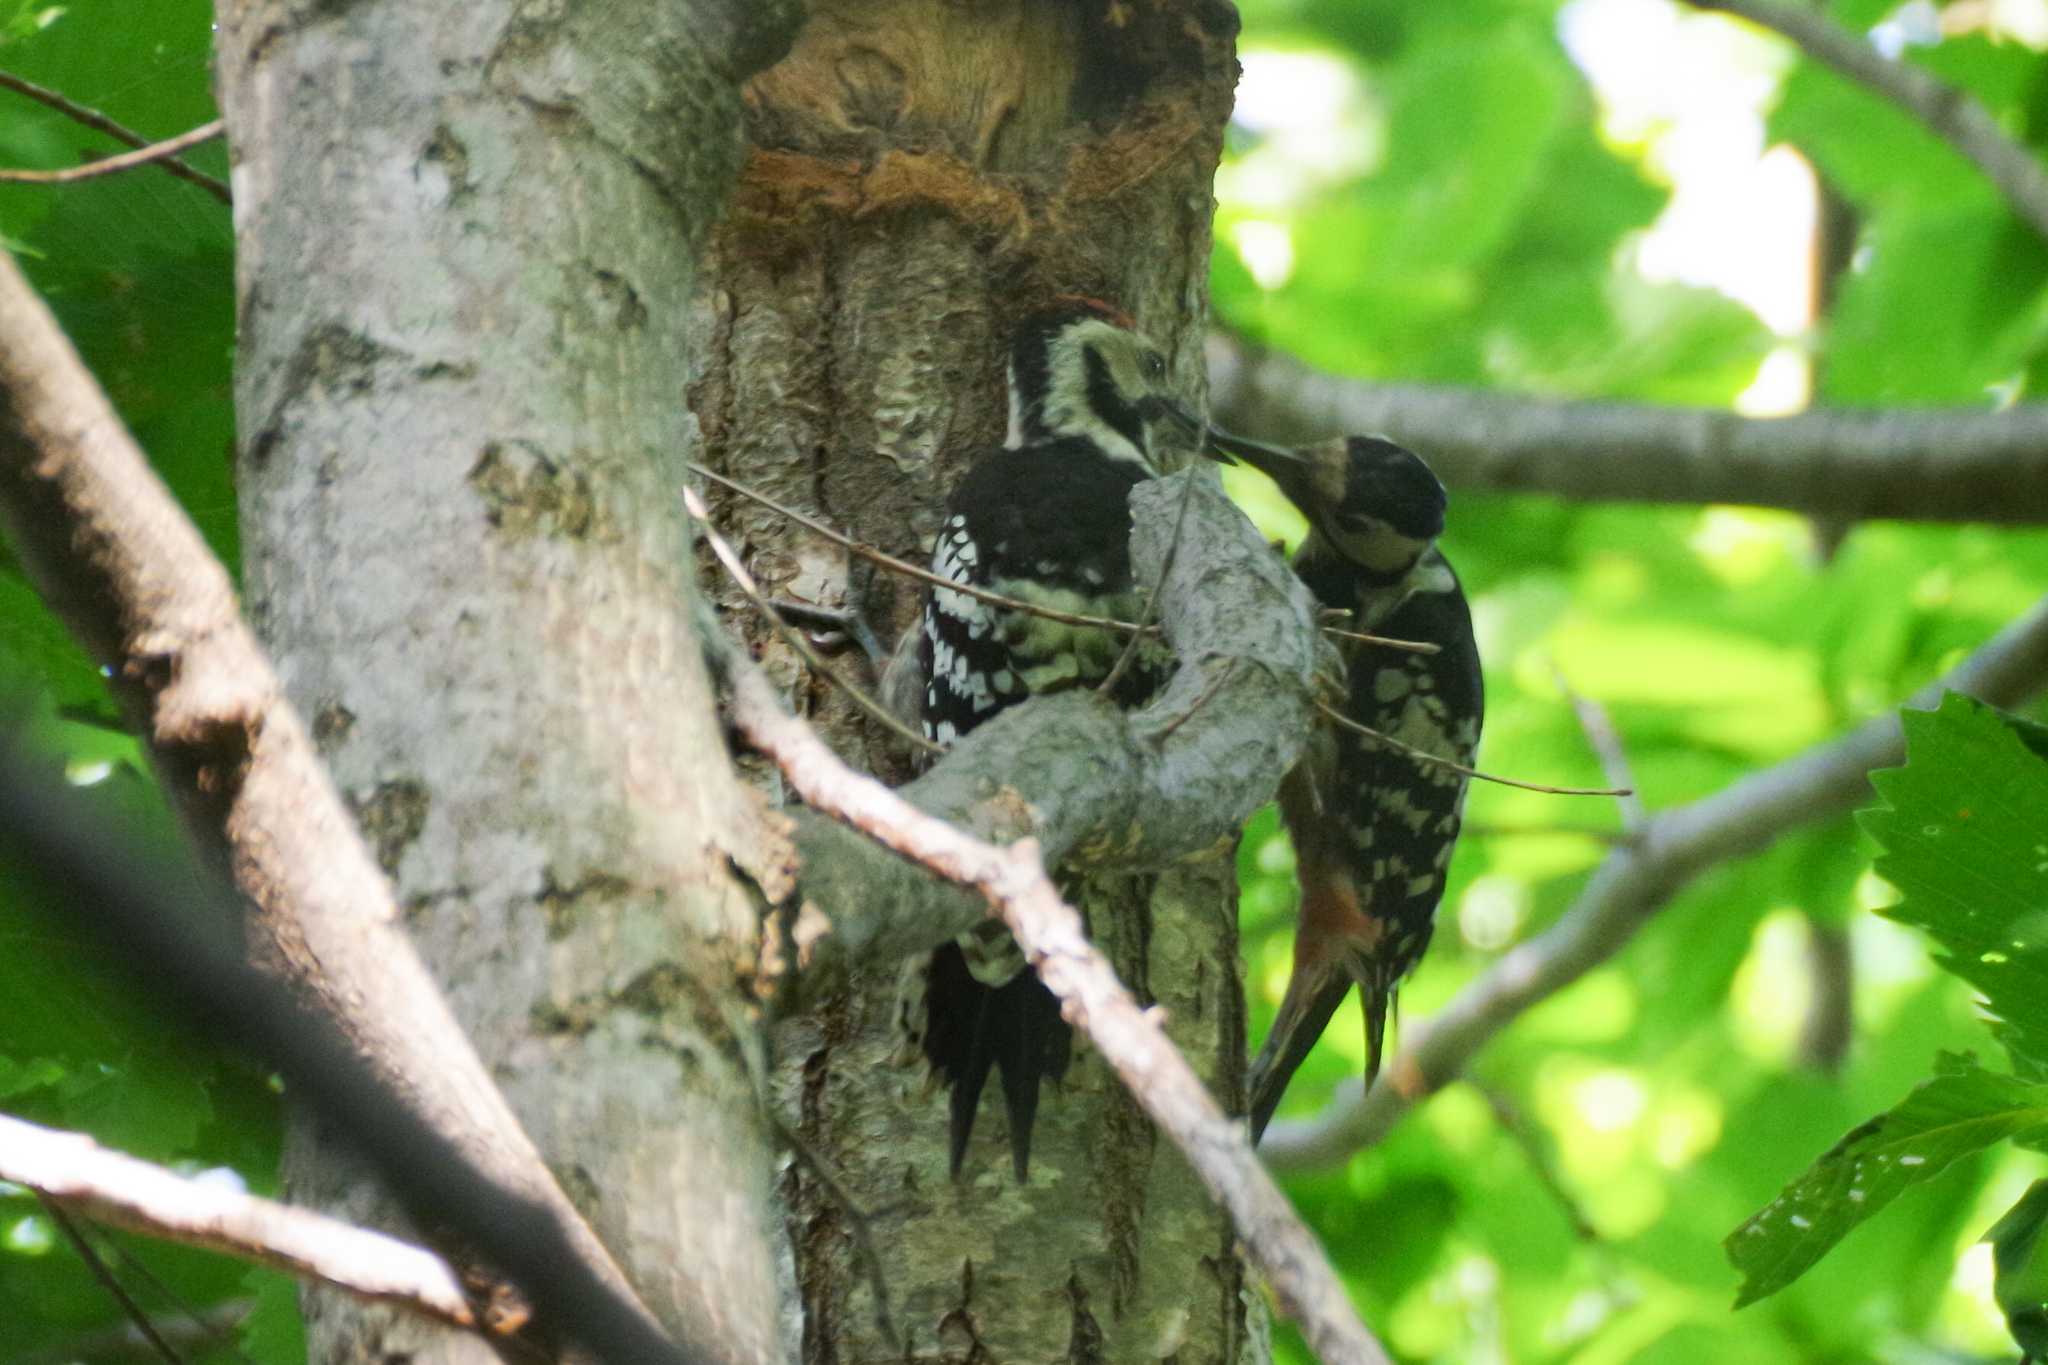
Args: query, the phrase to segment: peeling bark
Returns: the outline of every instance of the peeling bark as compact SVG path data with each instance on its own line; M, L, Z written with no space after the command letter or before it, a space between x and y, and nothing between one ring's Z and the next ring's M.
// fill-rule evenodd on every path
M1201 392L1211 182L1234 81L1235 14L1223 4L840 1L816 4L790 55L747 86L748 151L729 220L715 234L696 312L690 404L711 466L894 553L922 560L950 485L1004 430L1003 350L1011 321L1059 293L1090 293L1126 308L1166 351L1191 396ZM1085 1053L1040 1113L1030 1185L1012 1183L999 1105L984 1112L960 1183L946 1179L944 1097L890 1057L897 961L879 953L852 967L846 992L788 1022L778 1038L777 1098L806 1141L847 1185L884 1253L895 1317L914 1360L1234 1360L1243 1336L1239 1267L1222 1220L1178 1155L1159 1143L1100 1059ZM1232 1095L1243 1055L1229 839L1158 879L1118 874L1085 903L1121 975L1169 1009L1175 1038L1220 1095ZM879 1333L843 1209L799 1169L787 1175L810 1362L899 1358ZM916 587L848 568L842 552L715 488L713 514L771 595L862 607L886 639L913 619ZM713 592L792 700L855 765L902 780L906 758L719 588ZM821 906L865 903L875 919L888 913L892 886L854 872Z

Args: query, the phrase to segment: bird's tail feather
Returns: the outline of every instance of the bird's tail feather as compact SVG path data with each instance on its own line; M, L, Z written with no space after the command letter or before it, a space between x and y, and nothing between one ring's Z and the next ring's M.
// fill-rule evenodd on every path
M1020 1183L1027 1179L1032 1133L1043 1081L1062 1079L1071 1057L1072 1030L1060 1015L1057 1001L1029 969L996 987L975 979L959 946L949 943L934 951L927 976L927 1022L923 1043L926 1059L951 1091L949 1106L949 1171L956 1179L961 1169L990 1071L1001 1071L1014 1173Z
M1294 1074L1298 1070L1353 985L1352 980L1339 964L1332 962L1322 969L1304 970L1298 965L1266 1042L1251 1064L1248 1079L1252 1142L1257 1143Z

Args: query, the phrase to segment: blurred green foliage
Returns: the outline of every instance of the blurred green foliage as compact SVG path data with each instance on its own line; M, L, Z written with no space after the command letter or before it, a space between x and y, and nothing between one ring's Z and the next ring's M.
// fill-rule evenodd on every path
M2042 350L2044 249L1957 154L1867 93L1723 22L1649 0L1576 3L1259 0L1243 4L1248 93L1272 70L1309 126L1248 98L1220 180L1213 290L1220 324L1342 374L1534 392L1729 405L1777 350L1805 365L1816 402L1990 404L2029 397ZM1838 819L1701 877L1610 962L1514 1023L1453 1086L1343 1166L1286 1180L1388 1345L1405 1361L1892 1361L2013 1356L1994 1299L1987 1230L2044 1165L2009 1145L1956 1159L1940 1179L1916 1183L1796 1283L1742 1312L1722 1240L1846 1132L1924 1081L1938 1052L1983 1046L1970 990L1935 969L1924 942L1869 912L1889 899L1868 838ZM1600 785L1601 774L1560 683L1607 706L1651 810L1701 797L1894 706L2048 591L2048 534L1888 523L1841 529L1753 509L1585 506L1454 492L1446 546L1471 591L1489 679L1483 768L1545 782ZM1720 293L1644 277L1641 244L1688 171L1687 148L1755 121L1753 148L1791 142L1855 214L1831 313L1783 337ZM1434 947L1400 1002L1408 1017L1426 1016L1572 904L1620 819L1610 803L1563 799L1476 783ZM1245 948L1257 1040L1286 984L1294 889L1284 836L1262 819L1243 844ZM1963 31L1913 56L1980 95L2010 127L2036 132L2048 58L2008 38ZM1604 40L1672 87L1713 59L1730 72L1718 115L1690 112L1684 91L1630 120L1573 58ZM1312 1116L1362 1070L1362 1026L1348 1005L1291 1088L1282 1116ZM1852 975L1846 997L1814 989L1825 935L1847 936ZM1842 998L1850 1012L1846 1055L1820 1048L1817 1011ZM1271 493L1238 475L1262 518ZM1875 24L1889 7L1865 6L1850 21ZM1309 1359L1284 1328L1282 1358Z
M1967 163L1875 98L1725 23L1640 0L1244 0L1248 89L1276 70L1285 101L1246 102L1220 180L1212 292L1220 324L1344 374L1545 393L1725 405L1789 356L1822 402L1987 404L2029 398L2041 363L2048 257ZM1897 1362L2009 1355L1984 1235L2043 1169L2010 1145L1958 1158L1938 1180L1918 1181L1795 1283L1741 1313L1720 1240L1853 1126L1899 1102L1941 1053L1983 1044L1970 989L1934 968L1922 939L1869 912L1888 900L1868 839L1846 820L1794 832L1764 854L1708 872L1613 960L1525 1016L1379 1147L1288 1183L1374 1324L1404 1362ZM1893 524L1835 528L1759 510L1615 507L1458 494L1446 543L1473 595L1490 686L1484 766L1537 781L1601 783L1564 686L1608 707L1652 810L1696 798L1894 706L2048 590L2048 532ZM230 374L233 318L229 212L191 186L145 171L58 190L0 185L0 229L213 544L234 562ZM230 1169L258 1190L273 1183L279 1115L266 1079L174 1040L0 882L0 1106L190 1169ZM1700 128L1662 107L1631 122L1589 77L1591 45L1617 33L1650 84L1681 85L1687 61L1723 63L1730 124L1800 148L1855 216L1829 313L1798 336L1777 335L1727 295L1638 268ZM1432 954L1402 996L1408 1017L1424 1016L1569 907L1619 824L1614 806L1478 784ZM0 0L0 64L155 137L211 118L205 0ZM0 703L68 773L133 821L165 823L96 674L0 556ZM30 1198L0 1186L0 1344L32 1351L115 1319ZM255 1300L240 1348L268 1365L303 1355L288 1283L210 1258L123 1238L118 1243L189 1303ZM1257 1038L1285 987L1294 892L1289 851L1269 811L1242 844L1244 942ZM2034 47L1964 24L1912 57L1979 94L2011 129L2039 136L2048 63ZM113 145L0 90L0 166L60 166ZM1299 1075L1283 1113L1313 1114L1363 1066L1362 1028L1352 1005ZM1846 1055L1810 1044L1827 936L1846 936L1852 964ZM2003 1224L2001 1285L2027 1283L2039 1221ZM1288 515L1248 477L1240 494L1280 531ZM1873 1L1833 8L1867 26L1890 8ZM218 143L191 158L225 175ZM1281 1359L1308 1358L1283 1329Z
M231 465L232 234L228 208L193 186L149 170L54 189L0 185L0 233L216 549L232 564L236 551ZM34 912L21 885L0 874L0 1109L32 1121L90 1132L102 1143L187 1171L275 1193L281 1111L270 1079L172 1029L64 928ZM109 115L146 136L167 137L214 117L209 81L211 7L203 0L97 0L60 4L0 2L0 67ZM174 839L167 812L93 665L49 615L0 545L0 718L142 839ZM0 1361L119 1325L119 1314L27 1191L0 1183ZM230 1260L120 1233L88 1234L139 1301L172 1326L190 1309L256 1298L266 1310L244 1328L284 1348L264 1361L304 1358L289 1278ZM0 166L57 167L122 149L120 145L10 91L0 91ZM225 176L227 155L217 141L188 155L202 170ZM187 1356L194 1364L234 1360L234 1333Z

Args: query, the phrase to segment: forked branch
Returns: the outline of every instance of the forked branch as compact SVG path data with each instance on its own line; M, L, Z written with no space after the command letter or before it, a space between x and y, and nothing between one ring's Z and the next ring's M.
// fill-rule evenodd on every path
M1078 914L1061 900L1029 838L1001 848L922 812L879 783L845 766L805 723L782 710L764 676L734 646L707 642L707 655L725 685L735 723L755 747L774 760L797 793L814 809L844 822L944 879L974 889L1003 920L1073 1024L1085 1032L1160 1130L1179 1147L1211 1193L1226 1210L1287 1315L1297 1321L1321 1361L1385 1365L1389 1357L1359 1319L1344 1286L1282 1192L1253 1155L1241 1121L1226 1117L1160 1026L1125 990L1102 954L1086 939Z

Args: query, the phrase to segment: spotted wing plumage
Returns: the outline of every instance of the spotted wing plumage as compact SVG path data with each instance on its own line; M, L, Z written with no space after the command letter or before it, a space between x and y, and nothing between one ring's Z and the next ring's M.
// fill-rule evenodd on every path
M1360 987L1365 1015L1368 1084L1380 1067L1386 1018L1399 982L1414 968L1427 948L1461 823L1466 776L1331 725L1313 741L1310 756L1288 778L1281 792L1282 816L1296 845L1302 903L1294 972L1270 1037L1250 1068L1252 1132L1262 1132L1292 1076L1354 983ZM1449 565L1433 554L1418 571L1416 589L1376 627L1385 636L1438 644L1436 655L1360 643L1348 659L1347 717L1415 749L1471 767L1484 718L1482 676L1465 595Z
M1071 613L1128 619L1138 608L1128 563L1128 493L1145 475L1129 462L1107 459L1089 441L1056 440L985 455L956 489L935 546L932 569L947 579ZM992 926L942 947L912 967L899 1003L901 1027L950 1090L949 1162L957 1176L967 1149L983 1089L993 1071L1001 1076L1015 1177L1025 1180L1041 1083L1062 1078L1071 1057L1071 1030L1009 936ZM1057 622L936 586L927 597L920 648L924 687L921 721L926 737L946 744L1030 696L1099 684L1111 671L1126 637L1098 628ZM1117 687L1117 701L1137 705L1156 688L1170 662L1154 644Z

